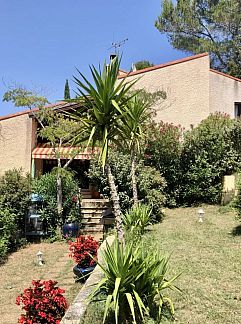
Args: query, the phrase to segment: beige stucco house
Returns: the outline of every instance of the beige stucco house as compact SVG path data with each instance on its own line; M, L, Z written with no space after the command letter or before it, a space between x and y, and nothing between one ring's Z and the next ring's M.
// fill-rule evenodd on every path
M25 173L29 173L33 176L50 171L52 167L57 165L53 150L46 142L37 136L38 122L35 113L38 109L32 109L0 117L0 176L7 170L15 168L21 168ZM71 163L84 176L84 172L87 168L92 155L91 152L80 152L75 156L75 160ZM49 106L48 107L59 110L65 110L74 105L60 102ZM60 151L64 160L74 148L72 147L64 147ZM75 103L74 108L79 107Z
M137 88L143 88L151 92L159 90L164 90L167 96L166 100L155 107L157 112L156 117L157 121L171 122L175 124L180 124L186 128L189 128L196 125L208 116L209 114L217 111L226 113L234 118L241 115L241 80L220 72L210 69L210 62L208 53L204 53L168 63L129 73L120 69L119 79L126 77L128 81L138 78L136 85ZM45 143L41 143L36 135L37 125L33 110L30 112L29 110L0 117L0 176L7 170L14 168L21 168L26 172L32 173L32 175L46 171L56 162L51 154L51 149ZM75 160L76 168L81 169L86 169L91 155L79 153ZM52 105L52 109L68 109L68 104L62 102Z
M136 87L141 89L143 88L150 92L160 90L164 90L167 96L166 100L160 104L156 106L156 121L170 122L176 124L180 124L186 128L197 125L211 113L217 112L223 112L228 114L233 118L241 115L241 80L215 70L210 69L210 61L208 53L205 53L193 56L129 73L121 72L119 79L126 77L128 81L138 78Z

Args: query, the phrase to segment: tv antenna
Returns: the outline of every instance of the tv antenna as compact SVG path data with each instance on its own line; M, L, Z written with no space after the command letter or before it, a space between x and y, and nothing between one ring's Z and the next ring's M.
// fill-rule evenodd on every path
M117 53L117 49L121 47L123 45L128 41L128 38L125 39L119 42L112 42L112 46L109 48L107 49L109 50L113 48L114 48L115 52L116 55Z

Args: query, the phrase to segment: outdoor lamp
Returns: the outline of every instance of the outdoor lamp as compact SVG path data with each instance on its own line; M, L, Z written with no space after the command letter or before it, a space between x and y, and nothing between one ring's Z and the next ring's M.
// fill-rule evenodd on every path
M37 259L37 264L41 266L43 265L43 253L40 251L38 251L37 255L36 253Z
M203 209L201 207L198 211L198 219L199 217L198 221L199 223L203 223L205 213Z

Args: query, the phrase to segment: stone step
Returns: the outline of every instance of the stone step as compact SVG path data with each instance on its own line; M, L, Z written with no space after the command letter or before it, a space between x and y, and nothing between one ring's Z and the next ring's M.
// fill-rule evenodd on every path
M92 230L90 231L95 230L99 230L99 231L103 230L103 224L87 224L89 225L85 225L82 229L83 231L87 231Z
M82 192L82 200L85 199L92 199L92 197L91 193L85 193L83 194Z
M91 219L93 218L89 218L87 219L82 219L81 224L81 225L86 224L93 223L98 224L102 224L103 221L102 218L95 218Z
M109 203L109 200L104 198L97 198L99 199L95 198L83 198L81 202L82 203L107 203L105 204Z
M94 224L98 225L102 224L103 226L102 219L91 219L89 220L82 220L81 222L81 226L90 225L94 225Z
M109 200L105 199L83 198L81 202L81 213L83 218L81 223L82 227L81 232L86 233L103 232L102 214L108 207Z
M96 228L90 228L88 229L83 229L81 230L81 234L87 235L91 235L93 233L103 233L103 227L102 229Z
M102 215L105 210L106 209L96 209L91 208L87 209L81 209L81 213L83 216L84 218L84 214L86 217L102 217Z
M81 206L81 210L106 210L108 207L106 205L100 206L96 205L98 206L94 205L83 205L85 206Z
M102 214L95 214L97 215L89 214L82 214L82 218L83 220L87 220L91 219L96 220L102 219Z
M101 202L97 203L99 202L95 203L91 203L87 202L89 203L84 203L82 204L81 202L81 209L105 209L109 207L105 204L107 203L99 203Z
M82 199L92 199L92 194L90 190L88 189L82 189L81 191Z

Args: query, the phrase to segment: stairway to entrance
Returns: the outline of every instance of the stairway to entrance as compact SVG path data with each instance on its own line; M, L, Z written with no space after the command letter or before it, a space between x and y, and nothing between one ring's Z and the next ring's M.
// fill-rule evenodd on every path
M86 189L82 189L81 192L82 196L81 205L81 212L82 216L81 227L81 234L88 234L103 233L104 230L103 213L109 206L109 200L107 199L98 198L98 199L92 197L90 190Z

